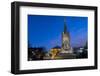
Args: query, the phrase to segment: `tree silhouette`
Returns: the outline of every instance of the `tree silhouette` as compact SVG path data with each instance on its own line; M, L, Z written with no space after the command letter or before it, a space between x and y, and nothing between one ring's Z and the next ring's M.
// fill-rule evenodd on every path
M46 53L46 49L43 47L36 47L32 48L28 48L28 58L29 62L31 60L43 60L44 57Z

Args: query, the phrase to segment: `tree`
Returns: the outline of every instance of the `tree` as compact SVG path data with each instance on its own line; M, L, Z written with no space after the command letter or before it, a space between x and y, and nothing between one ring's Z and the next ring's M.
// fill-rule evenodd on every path
M44 57L46 53L46 49L43 47L37 47L39 48L35 47L33 48L28 48L28 60L43 60Z
M88 43L87 41L84 47L84 49L87 49L88 47Z

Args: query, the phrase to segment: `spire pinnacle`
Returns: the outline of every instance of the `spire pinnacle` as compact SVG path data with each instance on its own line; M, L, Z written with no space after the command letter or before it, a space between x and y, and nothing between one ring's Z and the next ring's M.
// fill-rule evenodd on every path
M64 17L64 22L66 25L66 17Z
M67 30L66 21L66 17L64 17L64 32L65 34Z

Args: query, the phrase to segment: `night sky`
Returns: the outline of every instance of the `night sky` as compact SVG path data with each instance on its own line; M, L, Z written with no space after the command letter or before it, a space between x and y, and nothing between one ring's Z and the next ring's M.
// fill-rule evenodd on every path
M48 50L56 46L61 46L62 42L62 33L64 29L64 17L66 20L67 30L69 31L70 37L70 43L72 47L78 47L83 46L85 45L87 40L88 26L88 17L84 17L72 16L65 16L67 17L61 16L51 16L35 15L28 15L28 41L31 46L31 47L35 48L33 47L44 47Z

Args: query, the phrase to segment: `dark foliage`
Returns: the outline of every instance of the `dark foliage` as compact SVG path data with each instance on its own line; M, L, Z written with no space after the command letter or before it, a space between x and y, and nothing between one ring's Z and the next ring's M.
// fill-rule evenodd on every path
M88 54L87 50L83 50L83 52L82 53L78 53L76 54L76 58L88 58Z
M34 60L43 60L44 57L46 53L46 49L43 47L35 48L37 47L33 48L28 48L28 59L29 61Z

